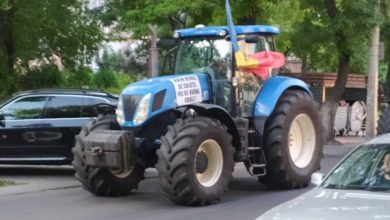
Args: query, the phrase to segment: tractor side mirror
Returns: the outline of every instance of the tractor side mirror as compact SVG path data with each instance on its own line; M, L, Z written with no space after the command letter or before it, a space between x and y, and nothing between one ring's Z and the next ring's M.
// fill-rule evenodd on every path
M248 43L258 43L259 41L259 36L255 35L249 35L245 36L245 42Z
M3 114L1 112L0 115L0 125L1 127L5 127L5 118Z

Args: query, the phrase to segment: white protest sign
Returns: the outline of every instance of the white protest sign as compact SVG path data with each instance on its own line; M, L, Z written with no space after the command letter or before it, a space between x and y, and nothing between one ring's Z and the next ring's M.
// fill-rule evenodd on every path
M203 101L202 96L200 83L198 77L195 75L186 75L184 76L178 77L170 80L173 84L175 89L176 97L176 102L178 106L194 103L201 102Z

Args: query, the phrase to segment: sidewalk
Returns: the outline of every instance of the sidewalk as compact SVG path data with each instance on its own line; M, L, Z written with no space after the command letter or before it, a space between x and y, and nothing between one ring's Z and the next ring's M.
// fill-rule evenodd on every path
M346 136L342 137L336 137L335 139L343 145L354 145L356 146L365 142L366 141L365 137L351 136Z
M72 166L35 166L1 165L0 170L1 174L0 179L4 180L8 180L16 183L16 185L12 185L8 186L0 187L0 196L16 194L21 194L29 192L37 192L49 190L53 190L63 188L68 188L79 187L80 183L72 176L74 172Z

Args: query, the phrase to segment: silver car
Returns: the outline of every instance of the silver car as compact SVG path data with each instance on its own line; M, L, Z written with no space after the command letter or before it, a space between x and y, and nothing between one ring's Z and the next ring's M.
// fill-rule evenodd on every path
M373 219L390 219L390 134L386 134L374 138L363 144L358 147L349 154L324 178L318 173L313 174L312 179L312 183L317 184L317 187L303 194L268 211L256 219L259 220L294 220L319 219L326 220L351 219L356 220L360 219L364 220Z

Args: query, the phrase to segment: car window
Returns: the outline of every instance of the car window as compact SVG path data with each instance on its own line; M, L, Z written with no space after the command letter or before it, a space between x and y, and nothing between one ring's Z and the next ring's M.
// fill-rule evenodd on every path
M348 156L328 177L322 185L327 188L346 189L351 189L380 190L390 190L390 161L390 144L372 144L368 145L363 145Z
M92 104L97 111L98 114L111 114L115 113L115 107L111 104L107 102L104 100L96 98L91 98L91 100Z
M48 104L46 110L45 118L76 118L81 116L82 97L72 96L50 96Z
M97 117L98 113L95 104L98 103L102 102L104 100L100 100L93 98L83 98L83 103L81 116L84 117Z
M46 97L40 96L34 96L30 97L27 97L19 99L14 102L13 102L8 105L3 109L2 110L2 114L6 120L32 119L37 119L41 118L45 103Z

